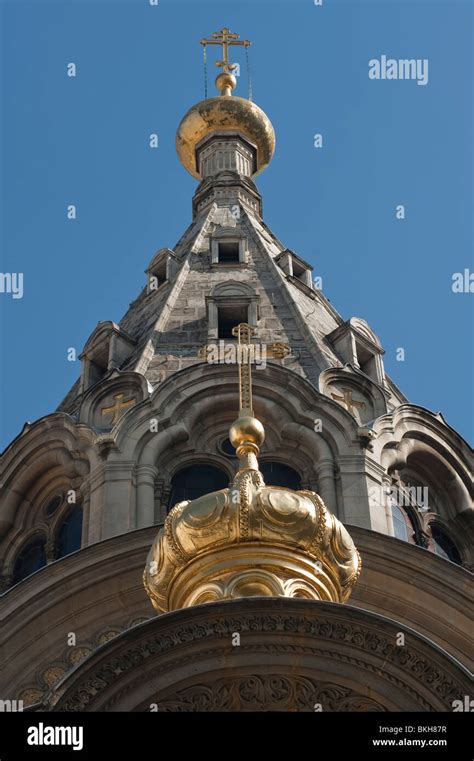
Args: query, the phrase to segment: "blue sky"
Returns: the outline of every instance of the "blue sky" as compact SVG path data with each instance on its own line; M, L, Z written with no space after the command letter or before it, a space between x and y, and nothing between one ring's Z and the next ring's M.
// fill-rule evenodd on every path
M144 269L157 248L174 245L191 220L191 197L197 184L178 163L174 146L175 130L184 112L204 95L200 38L225 26L254 41L250 51L254 99L272 119L277 136L277 150L272 165L256 180L264 199L264 220L287 246L309 261L323 278L323 291L346 320L355 315L367 320L384 345L386 370L412 402L443 413L448 423L471 441L473 416L472 293L452 293L452 273L473 270L472 100L473 68L470 34L473 11L472 2L325 0L320 8L311 1L189 2L160 0L155 8L146 0L65 0L1 2L1 56L2 176L0 272L24 272L23 299L0 293L0 451L19 433L24 423L52 412L80 373L79 363L66 360L69 346L80 351L98 320L119 320L144 284ZM429 82L369 80L368 61L379 57L429 59ZM238 94L246 96L245 59L240 52L231 57L242 65ZM155 131L159 137L159 150L149 149L148 136ZM67 220L67 205L77 205L77 220ZM313 148L314 133L323 134L323 149ZM396 220L396 205L405 204L406 219ZM78 66L75 79L65 75L70 61ZM405 348L405 362L395 360L398 347ZM211 60L209 89L213 95L214 66Z

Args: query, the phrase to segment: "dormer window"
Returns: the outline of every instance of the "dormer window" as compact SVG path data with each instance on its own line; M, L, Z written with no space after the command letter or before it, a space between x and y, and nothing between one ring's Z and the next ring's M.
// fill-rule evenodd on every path
M296 285L302 283L306 288L313 289L311 273L313 268L299 256L289 249L284 249L275 259L276 262L286 275L288 279Z
M297 278L301 282L305 285L311 288L312 287L311 270L309 267L304 265L299 261L293 258L292 265L293 273L293 277Z
M376 360L377 355L361 343L356 339L356 351L357 361L361 371L378 383L377 367Z
M359 318L352 318L333 331L327 337L343 361L359 369L375 382L382 385L384 381L384 370L382 358L384 351L378 338L365 321Z
M159 250L154 256L146 270L147 280L147 290L149 293L155 291L166 283L171 281L179 268L179 261L174 252L170 249L165 248Z
M168 280L167 273L167 262L165 258L162 262L161 262L154 268L153 273L148 273L148 291L155 290L162 285Z
M212 264L227 265L238 265L246 262L246 239L241 237L235 237L235 231L233 237L222 237L211 240L211 260Z
M245 283L232 281L218 284L206 298L208 313L208 340L212 341L218 339L231 340L236 338L232 334L232 328L243 322L257 327L259 316L259 297L250 286Z
M81 362L81 393L85 392L88 388L100 381L109 370L116 368L120 368L131 353L135 344L135 340L121 329L118 325L110 321L99 322L89 338L79 358Z

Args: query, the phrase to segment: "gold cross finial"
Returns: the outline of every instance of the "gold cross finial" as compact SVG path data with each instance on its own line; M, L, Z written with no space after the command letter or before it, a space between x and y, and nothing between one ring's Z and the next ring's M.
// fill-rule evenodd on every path
M257 456L265 438L265 433L262 423L254 417L252 397L251 356L250 348L252 335L256 332L255 328L246 323L241 323L232 329L232 334L238 338L239 374L239 417L232 425L229 431L229 438L235 449L240 462L234 485L238 485L240 478L247 478L250 471L257 471L256 477L259 485L263 485L263 479L258 470Z
M227 28L223 28L218 32L211 33L211 39L204 39L200 40L200 44L204 46L209 45L222 45L222 61L216 61L216 65L224 70L222 72L229 74L236 68L236 64L230 64L228 58L228 52L229 46L243 46L247 47L251 45L251 42L247 40L240 40L240 35L232 32Z
M251 354L248 347L250 347L252 337L255 333L255 328L246 323L241 323L232 329L232 334L238 338L239 376L239 408L240 406L239 416L242 417L246 415L253 417L252 387L251 364ZM243 351L242 347L246 347Z

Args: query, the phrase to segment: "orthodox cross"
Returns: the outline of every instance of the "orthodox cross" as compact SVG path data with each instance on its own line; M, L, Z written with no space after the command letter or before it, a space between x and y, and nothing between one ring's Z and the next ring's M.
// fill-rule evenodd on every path
M241 323L232 329L232 334L238 338L239 374L239 390L240 408L239 417L249 416L254 417L252 402L251 355L249 348L251 344L251 338L256 332L254 328L246 323ZM245 353L241 348L245 346Z
M355 409L361 409L365 407L365 403L363 402L356 401L352 399L352 390L347 388L342 389L343 395L331 394L333 399L340 402L345 405L346 409L353 415Z
M240 40L240 35L233 33L228 28L224 28L219 31L211 34L211 39L204 39L200 40L200 44L204 46L209 45L222 45L222 51L223 61L216 61L217 66L223 69L223 72L230 73L236 68L236 64L230 64L228 58L228 50L229 46L243 46L247 47L251 45L251 42L247 40Z
M136 400L135 398L124 401L124 394L120 393L113 396L114 401L115 399L115 404L109 407L102 408L101 413L102 415L106 415L113 414L112 423L116 423L121 415L121 411L135 404Z

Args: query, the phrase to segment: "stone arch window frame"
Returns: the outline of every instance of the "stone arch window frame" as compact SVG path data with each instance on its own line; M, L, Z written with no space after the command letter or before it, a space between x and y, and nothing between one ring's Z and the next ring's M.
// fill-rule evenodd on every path
M444 521L449 533L455 536L459 548L463 548L467 567L472 567L472 548L466 543L463 516L470 515L472 506L470 469L469 465L470 449L464 440L454 431L448 427L440 414L434 414L423 408L407 403L397 408L390 416L392 429L380 452L381 461L389 476L402 479L407 483L412 481L415 486L420 482L429 489L429 511L417 512L420 518L426 542L423 546L427 549L430 539L428 525L430 517L436 516L437 521Z
M231 268L240 267L247 264L248 260L248 245L247 236L243 231L236 227L221 229L211 234L210 239L210 247L211 265L221 268ZM239 247L239 262L219 262L219 242L232 243L237 243Z
M210 295L206 296L206 301L208 320L208 341L218 341L219 321L219 308L225 307L230 308L235 307L236 309L247 308L247 323L257 328L258 321L260 316L259 312L260 296L249 286L245 283L241 283L237 281L231 281L216 286Z
M433 515L436 516L438 522L444 521L447 526L445 516L449 514L454 503L450 498L450 492L448 487L443 479L436 478L428 470L429 466L425 463L421 465L418 463L415 465L412 460L413 456L417 454L416 450L411 452L403 469L403 478L414 482L411 486L416 486L427 487L429 494L429 505L430 509L424 514L422 519L423 527L429 539L429 523ZM442 461L444 466L450 469L451 463ZM436 457L439 453L435 452L433 456Z
M0 587L8 588L11 584L15 562L23 548L38 535L42 535L45 540L46 566L56 560L56 537L58 523L61 523L65 512L66 496L68 488L73 488L73 483L66 484L61 479L60 483L47 491L45 496L35 499L30 508L31 524L27 526L23 525L5 546L3 569L2 574L3 582ZM62 502L51 516L47 517L46 510L48 505L55 496L61 496ZM81 495L79 499L82 506L83 502ZM84 530L81 542L84 543Z
M440 510L442 506L439 501L439 494L437 487L447 493L446 487L442 484L433 483L422 470L416 470L412 464L405 466L405 477L415 482L409 486L418 486L417 481L425 481L424 485L430 490L431 494L429 498L430 505L428 510L423 511L416 509L418 505L412 506L412 513L415 517L420 539L417 543L424 549L440 557L435 551L434 541L432 536L431 525L436 525L454 544L460 557L462 566L469 567L470 548L466 541L466 537L455 524L452 524ZM398 483L402 479L398 476ZM406 488L407 484L401 483ZM433 501L433 491L435 496Z

